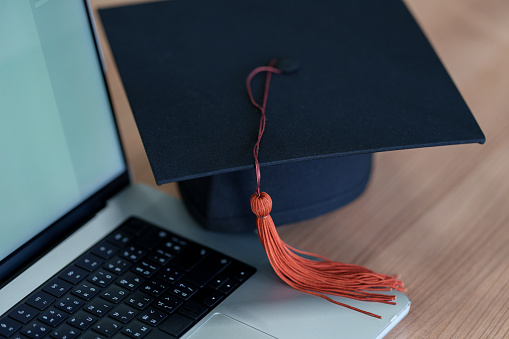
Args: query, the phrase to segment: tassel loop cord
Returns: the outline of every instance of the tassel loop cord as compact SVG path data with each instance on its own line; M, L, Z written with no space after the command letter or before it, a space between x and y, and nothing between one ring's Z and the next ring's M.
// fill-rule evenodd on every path
M279 74L283 72L278 69L273 67L277 61L274 59L270 61L269 66L261 66L254 69L248 76L246 81L246 85L249 97L252 104L261 111L260 125L259 129L258 138L253 151L255 162L256 177L257 183L256 194L260 197L260 186L261 176L260 167L258 159L258 155L260 143L263 134L265 129L266 119L265 111L266 109L271 78L272 73ZM251 86L251 82L255 75L256 75L262 72L267 72L265 83L264 96L262 105L259 105L255 100L252 94Z

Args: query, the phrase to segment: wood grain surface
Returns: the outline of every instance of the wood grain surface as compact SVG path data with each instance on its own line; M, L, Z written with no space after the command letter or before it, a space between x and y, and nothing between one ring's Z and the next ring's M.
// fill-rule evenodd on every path
M509 338L509 171L509 31L509 0L405 0L408 6L435 48L487 137L486 145L467 145L389 152L376 155L372 179L366 192L358 199L344 208L312 220L279 228L281 237L294 246L319 253L340 261L364 265L376 271L402 275L412 302L411 314L389 334L389 338ZM99 23L99 30L108 69L108 80L129 164L134 181L155 185L129 106ZM124 0L91 0L92 8L139 2ZM157 188L178 197L176 185L170 184Z

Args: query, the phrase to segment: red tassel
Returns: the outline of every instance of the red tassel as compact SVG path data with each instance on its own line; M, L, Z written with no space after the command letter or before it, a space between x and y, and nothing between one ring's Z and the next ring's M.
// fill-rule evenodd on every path
M270 214L272 207L272 200L267 193L261 192L260 196L256 193L251 196L251 207L257 218L256 224L260 240L267 254L272 267L278 276L290 286L300 291L321 297L331 302L374 317L381 318L380 316L337 301L332 299L325 294L365 301L379 302L394 305L395 296L367 291L388 291L392 289L400 291L405 291L403 283L395 277L376 273L361 266L341 263L332 261L322 256L298 250L288 245L280 239ZM315 259L307 259L297 254L304 255Z
M256 192L251 196L251 207L257 218L257 228L259 237L274 270L279 277L290 286L300 291L321 297L331 302L380 319L381 316L351 306L332 299L324 294L364 301L369 301L395 305L395 296L375 292L395 290L405 291L403 284L397 277L376 273L361 266L335 262L319 255L298 250L288 245L280 239L270 214L272 207L272 200L268 194L260 191L260 168L258 157L260 143L265 127L266 119L265 112L272 73L279 74L283 73L278 69L274 68L275 60L271 60L268 66L261 66L252 71L247 78L246 84L249 97L252 104L260 110L261 114L258 139L253 152L254 156L257 184ZM264 97L262 105L257 104L253 97L250 84L253 77L260 72L267 72L265 84ZM312 259L299 256L303 255Z

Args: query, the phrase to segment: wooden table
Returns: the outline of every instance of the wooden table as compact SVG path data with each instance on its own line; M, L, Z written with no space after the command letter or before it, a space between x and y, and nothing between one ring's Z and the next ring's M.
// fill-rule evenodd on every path
M467 145L389 152L376 155L373 176L367 191L357 200L344 208L312 220L280 228L281 237L296 247L317 252L340 261L364 265L380 272L401 274L413 303L409 316L390 333L390 338L413 337L452 338L509 337L509 132L509 0L405 0L433 45L487 136L486 145ZM105 48L109 82L128 160L135 181L155 185L121 84L109 50ZM93 8L135 2L124 0L91 0ZM173 195L179 195L176 186L172 184L158 188Z

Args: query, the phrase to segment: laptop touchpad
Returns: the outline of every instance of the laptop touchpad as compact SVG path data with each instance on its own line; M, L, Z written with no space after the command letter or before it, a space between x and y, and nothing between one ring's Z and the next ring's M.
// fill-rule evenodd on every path
M232 338L255 339L263 339L276 338L263 332L225 315L224 314L216 313L201 326L191 335L190 334L189 339L199 339L222 338Z

